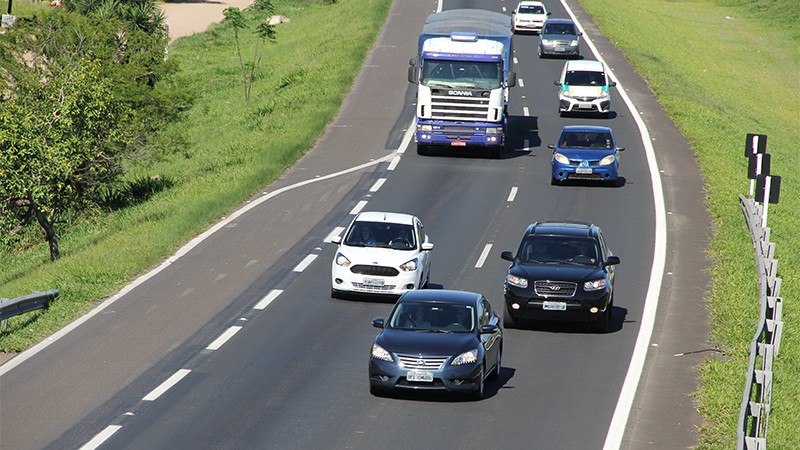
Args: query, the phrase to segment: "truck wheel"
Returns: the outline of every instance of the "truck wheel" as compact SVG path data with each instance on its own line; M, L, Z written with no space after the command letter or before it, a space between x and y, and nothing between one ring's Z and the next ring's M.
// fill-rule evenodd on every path
M417 154L423 156L427 156L428 154L428 146L425 144L417 143Z

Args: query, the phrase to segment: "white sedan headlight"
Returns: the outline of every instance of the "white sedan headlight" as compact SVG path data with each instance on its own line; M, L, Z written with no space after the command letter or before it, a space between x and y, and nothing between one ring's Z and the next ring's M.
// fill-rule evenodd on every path
M386 350L377 344L373 343L371 355L374 358L390 362L394 361L391 354Z
M351 264L350 260L345 256L341 253L340 252L336 254L335 263L338 265L346 268L350 266Z
M599 165L609 165L613 164L616 158L615 155L609 155L600 160Z
M554 153L554 159L558 162L562 164L570 164L570 162L568 158L564 155L558 152Z
M572 98L572 95L569 89L566 89L561 91L562 96L566 97L567 98Z
M607 91L601 91L598 97L600 99L604 99L609 97L609 92Z
M590 281L584 283L584 290L587 291L594 291L603 289L606 285L606 280L604 279L600 279L596 280Z
M400 264L400 269L405 272L410 272L416 270L418 265L418 260L419 259L415 258L401 265Z
M477 361L478 351L477 348L461 354L452 360L451 365L460 365L474 363Z

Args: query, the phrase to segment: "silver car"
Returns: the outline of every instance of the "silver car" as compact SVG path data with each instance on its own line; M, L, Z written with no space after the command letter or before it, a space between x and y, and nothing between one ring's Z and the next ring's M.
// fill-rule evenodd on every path
M539 36L538 54L540 58L547 56L566 56L576 58L580 56L580 37L582 34L572 20L568 19L554 18L546 21Z

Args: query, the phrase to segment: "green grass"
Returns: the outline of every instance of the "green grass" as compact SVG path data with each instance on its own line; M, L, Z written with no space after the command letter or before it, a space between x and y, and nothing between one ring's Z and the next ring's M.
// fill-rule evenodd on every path
M31 346L93 307L97 303L155 265L278 176L313 145L338 110L388 14L391 0L349 0L327 5L320 1L273 0L277 13L291 18L291 22L277 26L277 42L261 47L262 60L248 105L245 101L233 35L227 26L216 26L205 33L176 41L170 49L169 57L179 62L182 69L180 77L172 82L188 86L195 96L194 106L186 114L185 120L164 131L165 138L177 144L151 161L130 168L130 180L156 177L173 182L171 186L140 205L90 218L61 232L62 259L50 264L46 245L42 242L18 252L0 252L0 296L12 298L38 290L59 289L60 295L47 312L34 312L10 319L8 329L0 337L0 352L16 352ZM256 41L252 32L241 33L244 56L252 55Z
M774 367L775 380L768 436L770 448L782 449L797 448L800 432L793 419L800 414L800 345L796 332L800 327L800 312L792 305L798 294L800 255L800 194L797 182L800 139L800 116L792 106L800 103L800 2L793 0L697 0L677 1L627 0L624 7L616 0L584 0L580 1L599 26L650 85L659 100L693 146L706 182L706 203L717 228L707 254L715 264L711 271L713 283L707 299L712 321L710 343L725 350L727 360L706 360L699 373L701 387L695 396L706 423L702 430L700 448L725 449L735 448L739 404L742 396L750 342L755 332L758 318L758 281L750 239L737 196L748 193L747 162L743 155L746 132L768 134L768 151L772 156L772 174L782 176L781 203L769 207L769 222L779 264L778 274L783 280L781 296L786 300L783 319L785 326L780 351Z

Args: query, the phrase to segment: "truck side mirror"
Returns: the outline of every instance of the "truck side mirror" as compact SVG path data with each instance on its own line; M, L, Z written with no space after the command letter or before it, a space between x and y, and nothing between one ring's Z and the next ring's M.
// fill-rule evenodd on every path
M507 87L512 87L516 86L517 76L515 72L511 71L510 70L508 74Z
M417 65L417 61L416 58L410 58L409 63L410 66L415 66Z
M417 68L413 66L409 66L408 71L408 80L409 82L414 84L418 84L417 73Z

